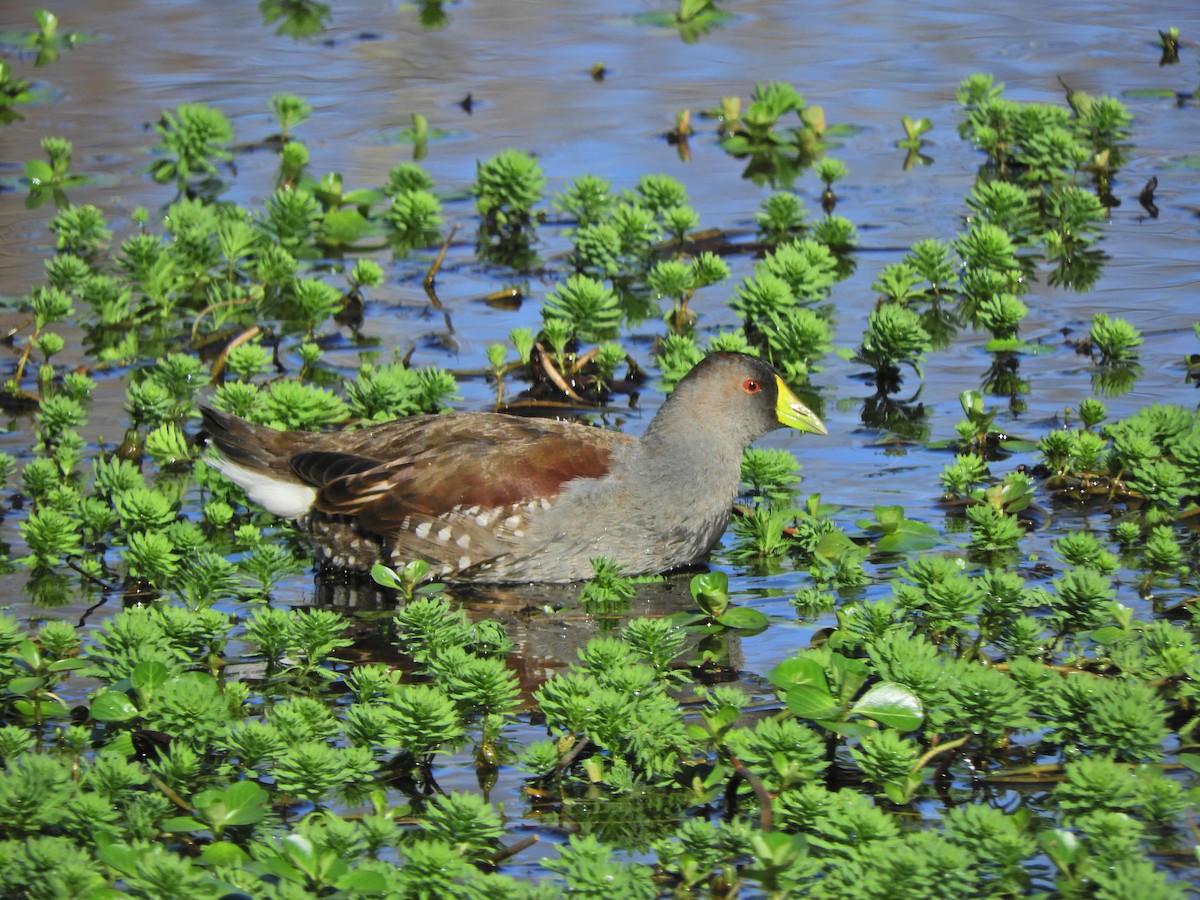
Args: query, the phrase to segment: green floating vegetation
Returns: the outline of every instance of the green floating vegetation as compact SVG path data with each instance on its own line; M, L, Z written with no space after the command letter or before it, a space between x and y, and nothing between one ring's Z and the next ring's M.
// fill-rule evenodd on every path
M649 173L624 190L584 173L548 199L541 162L518 148L479 161L468 197L441 189L416 161L396 164L380 186L347 186L339 173L312 174L300 133L313 112L304 99L280 93L269 102L279 130L253 144L279 154L273 183L255 208L221 200L241 148L221 111L197 103L163 111L147 176L178 192L155 220L143 209L127 224L72 201L71 144L53 137L24 169L33 203L53 202L55 253L20 305L32 322L4 386L5 401L33 409L31 447L23 459L0 453L0 475L23 546L0 548L4 572L25 568L30 623L0 615L0 880L6 896L291 897L813 896L1184 897L1184 883L1160 861L1194 852L1199 688L1194 517L1200 506L1200 421L1195 410L1155 403L1116 421L1094 396L1037 436L1009 433L1026 384L1019 361L1048 349L1021 336L1035 267L1048 262L1050 285L1085 291L1099 275L1111 180L1133 151L1129 114L1118 101L1071 92L1066 106L1011 102L987 75L960 84L961 133L981 154L961 233L922 240L873 274L878 301L859 340L835 349L837 287L857 266L855 223L832 212L851 173L826 151L825 113L785 83L757 84L749 103L721 100L721 147L746 163L745 178L776 186L754 215L756 232L707 238L682 182ZM866 428L954 455L928 490L944 504L945 522L921 522L893 504L850 515L810 495L789 452L749 450L731 539L717 558L759 577L789 569L805 585L774 605L826 626L763 673L743 670L740 640L795 624L768 615L723 570L696 575L674 616L628 617L641 586L601 559L576 600L597 627L552 676L524 684L509 663L518 643L500 621L472 619L417 562L371 573L391 602L371 613L280 605L311 564L302 540L201 462L194 427L200 391L218 408L280 428L348 427L447 409L459 398L455 374L383 354L357 333L370 299L395 277L384 262L420 262L431 299L449 240L444 206L467 217L471 201L478 223L470 266L497 280L547 274L539 317L490 344L470 377L494 378L499 408L526 386L535 401L600 407L651 358L667 389L710 349L760 353L820 408L819 374L830 351L856 362L877 390L861 409ZM922 404L893 396L967 329L994 364L982 389L962 391L963 421L935 442ZM1111 397L1135 383L1141 334L1100 311L1076 349L1090 358L1094 394ZM263 19L296 36L320 32L331 12L327 4L262 2ZM1050 511L1080 507L1108 524L1064 531L1035 562L1029 538ZM528 843L511 824L517 814L569 836L531 879ZM125 414L96 445L85 441L94 395L119 383ZM715 3L683 2L671 20L685 38L723 20ZM723 291L740 327L717 333L694 302ZM527 790L528 810L501 810L488 797L501 772ZM790 185L811 167L821 186L822 216L811 218ZM6 66L0 69L0 117L30 97ZM442 790L448 766L474 771L482 791ZM82 328L87 368L65 361L67 322ZM114 607L87 631L54 610ZM930 123L905 117L903 148L917 152ZM403 662L362 661L363 634ZM358 356L352 371L326 358L336 338ZM729 258L755 254L751 273L732 286ZM423 22L445 21L439 4L421 4ZM429 124L415 112L412 139L422 146ZM542 258L551 230L568 251Z
M729 21L733 16L722 8L722 0L679 0L678 6L675 12L659 11L650 11L636 15L633 20L639 24L663 28L676 28L683 42L689 44L695 43L702 37Z

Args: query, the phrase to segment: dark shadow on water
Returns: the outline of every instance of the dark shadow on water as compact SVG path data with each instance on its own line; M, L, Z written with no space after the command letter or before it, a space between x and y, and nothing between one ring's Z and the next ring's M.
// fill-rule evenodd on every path
M661 581L637 584L635 595L620 608L601 612L586 609L579 598L582 585L446 585L445 598L463 606L470 620L499 622L514 645L508 656L510 666L519 675L523 694L528 696L550 677L579 662L578 651L594 638L616 636L629 621L639 618L659 618L697 608L689 587L694 569L670 575ZM396 595L365 577L339 579L316 576L314 606L357 614L347 635L355 644L339 655L355 664L378 663L409 669L413 663L394 646L390 613L398 607ZM676 664L683 664L693 657L703 636L705 651L720 661L719 670L706 673L720 681L732 677L744 667L739 637L728 632L713 636L689 635Z

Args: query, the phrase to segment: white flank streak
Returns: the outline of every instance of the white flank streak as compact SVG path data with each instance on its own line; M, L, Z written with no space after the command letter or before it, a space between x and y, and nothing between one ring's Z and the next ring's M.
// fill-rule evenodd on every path
M243 488L251 500L277 516L292 519L300 518L309 512L318 492L311 486L269 476L242 466L223 457L209 456L204 460L226 477Z

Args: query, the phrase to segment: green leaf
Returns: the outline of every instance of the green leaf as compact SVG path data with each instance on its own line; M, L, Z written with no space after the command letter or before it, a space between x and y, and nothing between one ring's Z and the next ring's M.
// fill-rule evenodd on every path
M717 622L726 627L754 633L760 632L768 627L769 621L768 617L760 611L744 607L731 607L721 614L715 617Z
M851 713L861 715L900 731L911 731L920 727L924 718L923 707L920 700L909 688L894 682L881 682L870 689L851 706Z
M1091 639L1101 644L1109 644L1127 638L1131 636L1127 630L1111 625L1097 629L1090 634Z
M900 553L915 552L932 548L941 543L941 535L936 529L927 524L906 519L895 532L886 535L877 542L875 548L877 552L892 553Z
M26 639L20 642L15 649L15 652L18 657L27 667L36 671L40 667L41 659L41 654L36 644L30 640Z
M95 696L89 708L90 719L101 722L119 722L130 721L139 715L138 709L125 693L113 690L107 690Z
M49 164L42 160L28 160L25 165L25 176L32 184L37 185L47 183L53 180L53 171Z
M799 718L808 719L829 719L840 713L841 709L828 690L811 684L800 684L789 689L784 696L785 703L790 711Z
M220 801L212 806L202 806L198 797L195 806L201 807L206 819L214 824L224 826L254 824L261 821L267 814L268 793L254 781L245 780L233 783L222 792L204 792L202 796L212 793L216 793ZM219 820L213 813L220 814Z
M248 854L237 845L223 841L206 845L201 853L199 858L202 863L209 866L225 866L233 868L240 868L246 865L250 860Z
M146 851L142 850L136 850L126 845L112 843L114 844L100 844L95 852L98 859L120 872L127 874L131 874L136 871L137 865Z
M819 687L827 696L831 694L823 666L812 658L798 656L784 660L767 674L768 681L781 690L785 691L797 685L807 684Z
M699 623L708 621L709 617L703 613L699 613L686 611L681 611L665 617L672 627L677 628L688 628Z
M299 884L304 884L306 880L305 876L299 869L280 857L274 856L263 859L260 865L271 874L288 881Z
M895 506L874 506L877 526L886 534L890 534L896 531L905 520L903 506L893 505ZM865 527L871 527L870 523Z
M690 584L690 590L699 607L710 616L719 617L729 605L728 586L728 577L725 572L715 571L696 575L692 578Z
M113 753L128 758L134 755L136 751L133 744L131 731L122 731L119 735L105 746L105 751Z
M740 135L731 135L721 142L722 148L728 153L732 155L737 156L748 154L751 149L751 144L746 138Z
M733 707L727 706L720 708L716 713L703 713L703 719L708 727L708 731L700 727L701 739L708 736L709 731L715 734L732 725L737 721L741 714L739 710Z
M1195 772L1200 773L1200 754L1190 753L1182 753L1177 756L1177 762L1181 765Z
M380 191L372 189L359 189L347 192L341 198L343 204L349 206L355 206L361 210L365 210L382 199L384 195Z
M366 896L381 895L386 892L388 885L384 877L380 872L356 869L337 879L335 885L338 890Z
M847 550L857 549L857 545L842 531L835 531L824 535L818 542L814 550L816 554L834 560Z
M49 673L58 673L78 670L86 667L89 663L85 660L74 657L70 658L57 660L45 667L45 671Z
M993 353L1000 353L1004 352L1019 353L1029 356L1040 356L1055 352L1056 348L1052 345L1033 343L1014 338L994 338L985 345L985 351Z
M932 127L931 121L925 117L921 117L915 120L905 114L901 121L907 136L910 138L917 138L921 135L929 131Z
M847 703L856 695L869 676L870 671L866 663L858 659L847 657L839 653L833 653L829 662L836 671L835 681L839 684L838 694L842 702Z
M11 679L6 686L8 691L14 694L21 695L29 694L36 690L45 686L46 682L44 678L40 676L25 676Z
M862 740L878 733L878 728L864 722L852 722L828 720L816 720L814 723L827 730L842 736Z
M1022 439L1007 439L999 442L999 447L1007 452L1014 453L1030 453L1038 450L1038 444Z
M139 663L134 669L130 677L131 686L142 696L151 696L170 678L170 672L166 665L156 660L150 660Z
M374 563L370 571L371 578L377 583L385 587L398 590L405 588L406 586L393 569L380 563Z
M162 824L162 830L171 833L187 833L200 830L206 828L205 824L196 818L189 816L176 816L165 820Z
M327 214L324 218L322 228L322 239L325 243L336 246L352 244L368 233L371 228L370 223L355 209L343 209Z

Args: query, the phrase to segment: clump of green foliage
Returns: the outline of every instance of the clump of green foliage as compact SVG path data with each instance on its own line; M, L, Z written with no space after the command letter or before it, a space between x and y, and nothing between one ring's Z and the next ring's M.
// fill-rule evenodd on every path
M368 300L391 279L381 253L408 262L445 245L445 206L469 206L412 162L395 165L381 186L349 187L336 172L314 177L298 135L312 108L293 94L272 98L278 172L258 207L219 200L237 152L229 120L199 103L163 112L150 176L178 191L155 227L144 209L122 224L97 207L70 205L71 144L51 137L25 171L58 205L45 280L22 298L31 318L4 392L34 406L30 453L0 456L0 476L21 545L0 548L3 571L23 566L36 619L0 618L0 885L20 896L558 896L761 893L772 896L1184 896L1150 853L1190 847L1200 653L1195 635L1193 537L1183 526L1200 503L1200 426L1194 410L1156 403L1115 421L1094 397L1033 443L1013 436L987 394L1019 398L1029 275L1035 252L1054 260L1056 284L1085 288L1099 270L1106 187L1130 150L1129 117L1118 101L1073 93L1068 108L1011 102L985 75L962 83L963 133L986 158L962 234L920 241L874 276L879 300L856 347L838 351L869 369L877 390L863 405L866 424L910 438L923 426L920 402L895 400L902 366L917 372L963 328L984 333L996 374L960 396L963 413L937 486L951 516L942 529L886 504L857 519L799 492L798 462L784 450L749 450L732 538L718 556L761 578L791 568L805 583L784 606L827 627L765 672L745 671L741 641L781 623L758 608L766 592L739 589L722 570L691 577L674 615L627 616L644 587L601 558L576 600L596 629L569 649L555 673L519 678L512 629L451 600L421 561L374 573L390 603L370 612L287 604L310 559L294 527L262 512L202 461L195 428L199 398L257 422L288 429L348 427L444 410L458 397L456 377L353 342L353 370L327 352L355 334ZM516 274L547 267L539 328L519 325L485 351L500 403L509 383L555 372L554 396L605 403L620 367L648 354L631 327L655 322L654 358L667 388L711 349L759 353L802 391L834 346L837 286L853 268L854 224L831 213L849 170L823 152L825 115L785 84L758 85L749 104L723 100L723 149L747 162L746 177L777 186L755 219L765 246L728 298L741 327L716 333L696 307L731 278L730 262L696 240L700 219L679 180L648 174L626 191L582 174L545 204L546 176L534 155L513 149L479 162L472 187L480 264ZM506 863L525 843L486 792L502 770L522 779L543 821L571 822L572 835L542 867L554 884L519 882ZM1106 391L1135 372L1141 336L1128 322L1097 314L1087 342ZM1070 531L1035 566L1023 565L1040 505L1082 505L1111 516L1112 529ZM328 6L263 4L263 17L298 35L323 28ZM813 165L825 217L812 224L789 184ZM96 423L92 399L121 373L123 419ZM993 802L991 787L1025 780L1020 817ZM83 328L88 372L66 362L68 323ZM448 767L471 770L485 793L443 789ZM117 606L87 630L53 611ZM0 116L28 91L0 67ZM674 23L714 23L715 4L685 3ZM908 823L949 796L955 801L922 829ZM568 252L539 261L535 248L558 238ZM553 615L548 604L521 611L520 623ZM1127 591L1153 598L1136 619ZM926 128L906 122L911 150Z

